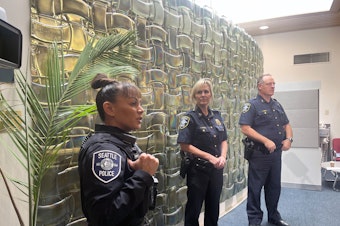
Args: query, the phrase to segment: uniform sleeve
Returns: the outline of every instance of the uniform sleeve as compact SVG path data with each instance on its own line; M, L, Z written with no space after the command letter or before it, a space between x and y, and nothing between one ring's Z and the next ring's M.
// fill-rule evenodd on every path
M126 218L131 216L136 218L144 216L148 210L148 196L150 187L153 185L153 179L149 174L141 170L133 171L128 171L127 161L124 153L117 148L112 148L113 144L95 144L87 153L79 158L80 175L82 192L82 203L84 211L91 223L95 225L105 225L109 223L112 225L118 224L126 220Z
M254 119L256 114L254 106L249 102L248 103L244 103L246 104L244 105L239 119L239 124L242 125L248 125L252 126L254 122Z
M222 140L223 141L228 139L228 135L227 130L223 122L223 127L225 132L223 133Z
M287 125L289 122L289 120L286 114L284 109L280 103L278 103L279 106L282 112L281 121L282 119L283 125Z
M178 134L177 143L181 143L192 144L192 139L194 127L193 118L188 114L181 117L180 122L178 129Z

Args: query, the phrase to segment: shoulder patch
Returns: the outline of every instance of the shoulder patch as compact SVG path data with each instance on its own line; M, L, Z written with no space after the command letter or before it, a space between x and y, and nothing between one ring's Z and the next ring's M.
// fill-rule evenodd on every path
M103 150L93 153L93 155L92 170L94 175L101 181L105 183L108 183L112 181L117 178L120 173L121 169L121 159L122 159L121 155L114 151L110 150Z
M184 117L181 117L181 120L179 125L179 129L183 129L187 127L190 121L190 117L186 116L182 116Z
M251 104L249 103L247 103L243 106L242 113L245 113L249 111Z

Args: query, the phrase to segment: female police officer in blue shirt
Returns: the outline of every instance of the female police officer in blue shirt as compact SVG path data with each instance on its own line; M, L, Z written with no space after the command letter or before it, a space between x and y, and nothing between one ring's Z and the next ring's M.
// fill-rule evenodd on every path
M193 87L191 93L191 97L196 105L194 110L190 111L182 117L180 122L177 141L180 145L181 149L191 161L191 163L187 171L187 202L185 212L185 226L199 226L198 218L204 201L205 205L204 212L204 226L216 226L219 215L219 202L223 181L223 169L225 165L228 145L227 144L227 133L220 112L210 109L209 104L212 100L213 96L211 80L202 78Z
M94 134L88 137L81 147L78 160L80 180L82 208L85 216L90 226L136 226L143 225L144 217L148 210L150 203L150 194L152 190L153 182L153 176L158 168L159 160L153 156L142 152L135 143L137 139L128 132L140 128L144 111L141 105L141 94L139 89L134 84L115 81L102 74L98 74L92 82L92 88L96 89L100 88L96 98L97 109L100 117L104 123L103 125L96 125Z
M259 226L262 221L263 213L261 209L260 200L262 187L264 187L265 200L268 213L268 221L272 224L280 226L289 226L282 218L277 208L281 190L281 164L282 150L285 151L291 147L292 139L292 130L287 117L283 108L279 102L272 98L275 88L275 82L273 76L268 73L259 77L257 85L258 90L258 94L256 98L252 99L244 105L239 121L242 133L255 142L256 147L252 155L248 160L249 164L248 177L248 189L247 210L249 225L254 226Z

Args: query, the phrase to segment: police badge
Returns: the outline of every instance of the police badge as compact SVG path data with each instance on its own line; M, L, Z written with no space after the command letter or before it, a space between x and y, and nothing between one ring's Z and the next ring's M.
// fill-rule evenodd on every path
M218 126L222 125L221 121L219 119L215 119L215 121Z

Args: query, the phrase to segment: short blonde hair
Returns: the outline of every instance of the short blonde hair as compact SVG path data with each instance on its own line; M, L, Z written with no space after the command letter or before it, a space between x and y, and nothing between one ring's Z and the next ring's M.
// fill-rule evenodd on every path
M200 88L205 84L207 84L209 87L211 94L211 100L209 101L212 101L214 96L212 83L210 79L208 78L202 78L200 79L196 82L191 90L191 92L190 96L193 103L195 103L195 95Z

